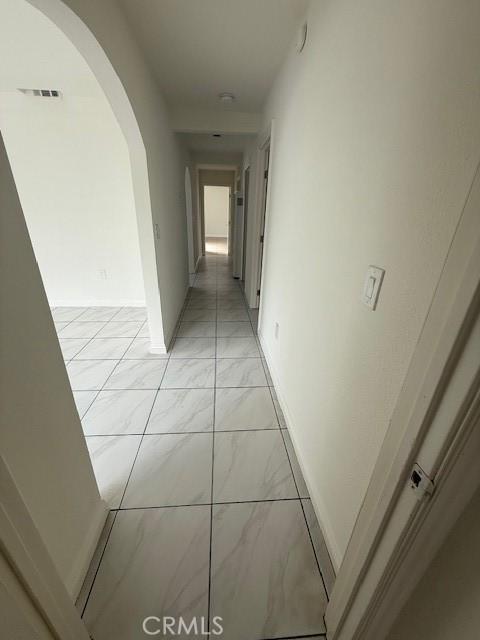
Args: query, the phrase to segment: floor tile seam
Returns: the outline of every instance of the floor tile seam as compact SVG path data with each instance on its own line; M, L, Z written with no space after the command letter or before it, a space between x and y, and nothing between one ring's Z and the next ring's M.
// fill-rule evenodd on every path
M95 584L96 579L102 563L104 555L108 545L116 520L118 514L118 510L115 510L116 512L101 555L87 596L85 602L81 615L83 617L90 599L91 594ZM93 399L88 408L83 415L84 418L88 411L99 396L100 392L104 390L105 385L117 367L120 361L119 360ZM130 470L129 478L132 471L141 443L142 439L140 439L134 461ZM124 494L123 492L119 505L120 507Z
M73 319L69 321L55 321L54 317L53 319L53 313L52 315L52 319L54 323L54 327L55 325L55 322L66 322L66 326L62 327L58 332L55 326L55 329L55 330L57 334L57 338L61 333L62 331L68 327L71 323L75 321L74 319Z
M89 591L84 604L81 614L81 618L83 618L85 614L90 598L92 592L106 551L119 511L118 509L112 509L109 511L114 512L113 521L105 541L105 543L96 568L95 573L92 580Z
M327 601L329 601L328 590L327 592L326 584L317 555L310 528L302 500L307 498L301 497L296 477L293 470L293 465L288 450L285 439L284 430L280 429L281 436L283 441L284 447L289 463L292 476L300 502L301 509L313 552L323 586ZM275 412L277 410L274 403ZM277 414L277 420L278 418L278 412ZM272 401L273 403L273 396Z
M140 326L133 338L134 342L139 337L138 333L139 334L145 324L147 324L147 328L148 326L148 320L144 320L146 321L140 322ZM110 336L108 337L115 338L122 338L126 336ZM108 321L105 326L114 321L112 320ZM129 321L122 321L125 322L131 322ZM138 322L136 321L131 321L134 322ZM102 331L104 327L103 326Z
M84 411L80 420L84 418L98 397L100 393L104 390L106 384L117 367L121 360L116 358L114 359L92 359L92 360L96 362L109 361L118 361L114 367L103 383L98 390L94 389L84 389L86 390L79 389L74 390L71 386L72 393L82 391L97 391L97 392L90 403L87 409ZM91 359L80 359L78 360L73 359L69 362L85 362Z
M160 383L157 389L153 398L153 401L146 419L144 427L134 460L133 461L122 495L119 505L120 508L123 502L133 471L133 470L139 454L151 416L162 384L165 377L168 366L170 359L170 355L169 357L161 360L163 361L167 361L163 371Z
M213 507L214 481L215 455L215 434L216 404L217 367L217 337L216 324L218 313L218 290L216 286L215 296L216 300L215 321L215 329L214 352L215 356L214 371L213 408L212 440L211 463L211 475L210 498L211 502L210 507L209 552L208 583L207 615L207 631L210 632L211 622L211 596L212 574L212 559L213 537ZM217 262L215 259L215 267Z
M97 360L122 360L129 349L132 345L136 337L130 338L129 337L123 338L119 338L111 337L99 338L102 340L116 340L121 339L130 340L130 342L123 352L121 356L114 358L77 358L83 351L93 340L97 339L95 334L89 341L75 356L72 360L90 360L88 359Z
M118 507L117 509L112 509L112 511L122 512L133 511L148 511L173 508L171 509L195 507L211 507L235 505L250 504L248 505L280 503L291 502L301 502L301 499L296 497L284 497L280 498L262 498L242 500L229 500L206 502L188 503L174 504L131 506Z
M95 336L90 337L92 338L83 338L87 340L88 340L86 344L81 347L70 360L71 361L75 360L78 355L82 352L84 348L88 346ZM83 339L81 338L64 338L58 337L58 333L57 338L60 342L60 339L66 340L69 339Z
M135 391L180 390L199 390L214 389L214 386L177 387L171 387L137 388L105 388L106 380L100 389L94 389L90 388L84 389L71 389L75 392L94 391ZM217 385L216 389L265 389L270 388L269 385L239 385L219 386ZM158 362L169 362L169 359L159 359ZM94 360L95 362L110 361L115 361L113 360ZM74 361L70 360L69 362L86 362L87 360ZM202 359L200 358L197 360L206 360L206 358ZM174 358L171 360L180 360ZM125 360L121 360L120 362L125 362ZM214 360L214 357L209 359Z
M159 390L157 390L148 416L146 420L144 430L141 436L133 462L131 466L119 504L119 508L114 511L116 511L114 521L111 528L100 559L89 593L86 600L82 615L85 611L99 571L102 563L103 559L111 534L113 530L118 513L122 510L121 508L136 462L145 436L145 432L158 395ZM167 367L165 367L162 377L162 382L166 372Z
M285 440L285 436L282 429L280 428L281 423L276 404L274 401L272 390L273 387L269 385L268 387L271 399L277 419L278 426L280 431L285 451L289 464L292 476L300 503L305 523L310 540L317 566L323 585L327 600L328 601L329 597L324 578L313 542L312 536L308 522L295 475L293 471L293 467ZM266 370L267 363L265 358L262 358L262 365L267 381L272 378L270 372ZM247 309L250 323L261 349L261 345L258 335L258 326L257 329L257 333L255 334L252 319ZM245 304L247 306L245 294L244 293Z

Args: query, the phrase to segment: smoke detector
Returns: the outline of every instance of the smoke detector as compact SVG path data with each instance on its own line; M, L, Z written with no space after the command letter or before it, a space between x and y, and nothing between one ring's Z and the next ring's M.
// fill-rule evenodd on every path
M48 98L61 98L62 96L61 91L54 89L29 89L19 88L18 90L25 95L37 97Z
M219 94L218 98L222 103L226 104L230 104L234 102L235 101L235 97L233 94L226 92Z

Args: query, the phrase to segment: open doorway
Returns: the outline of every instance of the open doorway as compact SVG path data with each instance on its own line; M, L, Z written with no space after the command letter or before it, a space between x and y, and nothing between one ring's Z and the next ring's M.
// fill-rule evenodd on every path
M207 253L214 253L228 254L230 211L230 203L231 191L230 187L220 186L204 186L205 240Z
M250 167L247 167L244 172L244 189L243 212L242 246L242 262L241 275L240 279L242 288L245 289L246 259L247 261L247 245L248 223L248 211L249 195L250 173Z
M85 438L82 442L79 420L72 423L72 437L89 452L92 465L87 461L82 477L86 478L93 468L101 496L112 510L118 507L131 467L118 465L118 460L134 462L139 443L127 436L111 439L108 432L128 434L115 418L108 429L97 421L99 414L105 416L106 398L110 395L110 410L125 416L135 410L134 394L122 392L133 382L119 384L117 374L133 367L130 363L151 357L152 340L147 322L145 282L151 281L149 311L158 309L158 349L164 342L159 303L159 285L157 267L150 259L154 247L148 193L139 188L139 175L147 169L132 152L134 136L141 140L137 123L124 118L121 125L112 107L122 110L128 99L118 92L112 105L94 73L74 43L46 16L28 3L5 0L0 8L0 33L2 68L0 72L0 115L1 131L29 235L55 325L58 342L48 343L58 356L62 352L65 368L57 374L66 384L68 374L72 395L58 396L57 406L74 400ZM40 334L32 353L45 348ZM73 580L70 584L73 592L82 585ZM104 65L102 78L109 77ZM127 139L123 125L131 137Z
M262 204L261 204L259 224L260 226L259 245L257 279L256 300L256 307L259 307L260 301L262 277L262 273L264 253L264 241L266 217L269 173L270 155L270 142L269 139L262 151L263 171Z

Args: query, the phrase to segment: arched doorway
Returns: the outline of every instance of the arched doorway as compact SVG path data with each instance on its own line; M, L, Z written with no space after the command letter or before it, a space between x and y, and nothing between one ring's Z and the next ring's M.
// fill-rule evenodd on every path
M152 351L166 352L166 347L159 286L159 277L155 241L155 234L160 232L153 226L153 221L146 151L138 123L129 98L121 81L107 54L85 22L62 0L25 0L41 12L59 28L86 61L104 93L126 141L129 155L135 209L137 224L149 330Z

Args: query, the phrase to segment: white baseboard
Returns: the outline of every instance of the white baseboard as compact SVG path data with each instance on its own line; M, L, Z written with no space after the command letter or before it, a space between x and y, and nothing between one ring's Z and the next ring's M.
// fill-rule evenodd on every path
M205 234L205 239L207 240L211 238L219 238L227 240L228 239L228 235L220 234Z
M145 300L133 299L97 299L93 298L83 299L65 299L53 299L49 300L50 307L122 307L126 306L131 307L145 307Z
M150 341L150 352L156 354L166 354L167 350L164 342L163 339L157 338L159 339L151 338Z
M107 518L109 510L105 501L101 500L92 520L91 526L82 546L79 550L76 558L65 582L65 586L73 601L75 601L79 593L82 586Z
M284 415L295 453L297 457L312 503L315 512L336 574L337 573L342 560L343 555L336 542L333 534L333 530L326 515L327 511L322 501L316 492L312 490L312 485L309 479L307 471L299 454L299 449L293 420L285 399L285 395L279 382L279 377L261 332L259 332L258 336L271 376L280 407Z

